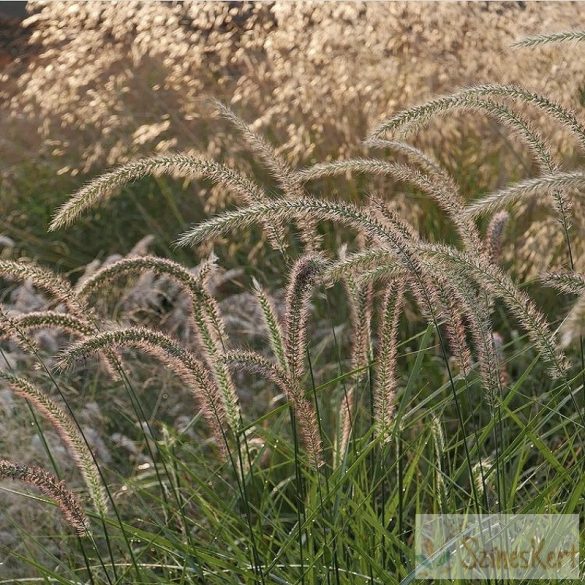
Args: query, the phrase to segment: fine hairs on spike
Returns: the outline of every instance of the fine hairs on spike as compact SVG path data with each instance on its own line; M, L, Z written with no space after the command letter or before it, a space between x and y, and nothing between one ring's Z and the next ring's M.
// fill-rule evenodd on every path
M5 459L0 459L0 479L8 479L21 482L37 488L46 496L54 500L58 505L66 521L76 531L79 536L89 536L89 521L82 507L74 493L68 489L64 483L42 468L13 462Z
M420 237L416 229L411 224L390 208L382 198L374 196L370 196L368 203L368 207L381 222L384 225L391 229L397 230L406 240L419 240Z
M260 375L273 382L286 397L293 409L302 439L312 464L318 468L324 463L317 416L314 406L304 395L303 390L298 381L294 379L283 369L258 353L251 351L229 351L224 354L223 358L227 363L240 365L249 371Z
M518 289L507 275L493 265L489 265L479 260L448 246L434 244L423 246L429 256L443 263L452 270L457 271L476 281L478 285L483 287L495 296L500 298L515 316L525 329L529 337L541 353L548 364L551 375L555 378L564 376L567 365L565 357L555 346L552 334L544 317L525 293Z
M582 295L585 291L585 276L584 276L575 272L562 271L564 272L549 272L541 275L540 280L543 285L554 288L566 294L575 294Z
M99 470L87 444L76 423L50 398L42 391L25 379L6 372L0 372L0 380L5 382L12 393L29 401L54 427L61 438L69 449L83 477L96 512L102 516L107 515L107 501Z
M136 257L124 258L101 268L83 282L75 291L81 302L86 304L89 297L95 292L100 290L114 280L129 274L138 274L143 271L150 271L158 275L163 275L171 279L185 289L192 296L193 304L200 302L204 303L218 335L224 335L222 321L216 313L216 309L205 290L204 285L207 277L212 268L212 263L208 261L202 263L200 273L195 275L178 263L169 259L148 255Z
M86 357L103 349L134 348L145 352L159 360L179 376L191 390L212 431L219 448L224 451L223 428L226 418L226 414L219 389L204 366L191 353L165 334L142 327L132 327L97 334L92 338L78 341L70 346L63 353L60 360L60 368L66 368L75 361Z
M441 107L435 114L445 116L455 110L472 112L479 111L485 113L494 118L507 127L526 144L532 153L542 172L553 172L555 168L549 146L541 135L532 127L531 123L509 108L502 104L486 98L480 99L466 94L462 95L455 94L454 96L447 96ZM408 125L400 128L403 133L419 129L422 119L412 126ZM370 138L367 143L385 142L377 138Z
M347 294L352 337L351 348L351 369L354 371L362 368L369 363L370 351L373 288L370 282L357 282L349 272L344 279L344 283ZM342 461L348 447L355 418L355 411L356 401L367 379L367 372L359 372L351 381L351 386L348 391L344 390L340 407L337 448L335 452L336 456L336 462ZM346 246L341 248L339 256L342 261L346 258L347 254ZM360 248L366 247L362 237Z
M499 264L503 242L504 231L509 219L509 215L506 211L502 211L495 214L488 225L486 235L488 255L491 262L495 264Z
M446 334L449 345L462 373L467 376L471 366L471 353L466 338L466 326L459 295L453 293L452 286L446 278L438 276L433 286L433 290L436 295L439 307L439 313L445 322Z
M136 257L127 257L106 265L98 270L80 284L76 289L76 293L79 298L85 300L91 295L114 280L128 274L140 273L142 271L151 271L158 275L163 275L169 277L187 289L194 290L201 286L199 279L180 264L171 260L154 256L145 255Z
M444 267L445 277L440 279L437 295L438 299L443 299L443 306L447 312L447 331L453 352L460 363L462 373L466 376L468 372L470 358L465 337L465 329L469 330L475 345L482 382L487 398L493 403L501 393L500 380L500 368L497 354L492 339L492 330L489 307L478 298L478 287L474 286L464 271L458 272ZM436 263L432 262L430 269L436 268ZM466 323L462 322L464 316Z
M349 171L365 173L375 175L388 175L399 181L411 184L432 198L445 212L455 225L462 240L470 250L479 250L481 245L475 226L463 213L464 203L458 192L453 190L451 183L436 180L436 175L430 175L422 172L415 167L400 163L392 163L376 159L350 159L341 161L335 161L328 163L320 163L298 172L298 174L305 182L317 178L343 174Z
M259 306L262 312L264 323L268 334L271 347L279 366L286 372L288 372L288 365L286 357L284 335L281 324L278 317L276 308L266 292L255 278L253 282L255 295Z
M516 202L543 194L553 196L560 191L579 190L585 186L585 173L578 171L573 172L561 172L524 180L512 186L493 192L470 204L465 210L465 215L471 218L477 218L503 209Z
M336 261L332 262L324 271L321 279L324 284L330 285L349 276L354 275L358 278L362 276L364 272L375 268L381 265L388 266L393 262L393 258L396 263L393 253L388 250L381 248L374 248L374 249L357 252L340 258Z
M240 133L250 150L257 155L276 180L286 197L292 198L297 197L303 197L304 193L302 183L297 175L290 167L284 158L278 154L272 146L260 135L256 132L231 109L218 100L212 99L211 101L222 117L229 121ZM318 249L319 240L315 224L309 220L303 219L299 224L304 242L310 250ZM274 229L278 232L282 231L282 226L277 225Z
M285 345L288 364L291 375L299 381L305 373L304 365L306 352L306 344L307 326L309 315L309 305L312 294L319 277L326 265L325 259L319 254L311 253L303 256L296 261L291 271L289 283L286 294L285 331Z
M241 134L245 142L253 153L257 154L260 159L278 182L283 191L290 196L302 196L302 188L298 180L284 158L277 154L273 147L260 135L256 132L233 111L219 100L211 99L211 102L223 118L229 121Z
M404 156L411 164L418 165L425 174L434 176L444 183L448 190L455 192L459 191L457 184L444 167L436 160L421 150L405 142L378 138L374 138L364 141L365 145L372 148L388 149Z
M76 293L84 302L90 294L100 289L107 283L126 274L140 273L142 271L151 271L159 275L167 276L184 288L191 295L193 312L192 323L206 354L206 360L220 389L230 426L236 432L239 426L240 416L237 395L230 375L225 365L218 357L222 352L226 341L226 337L218 304L206 290L205 281L209 272L213 269L214 263L210 261L205 262L199 275L193 275L181 265L174 261L153 256L142 256L122 259L104 267L83 282Z
M379 339L379 347L376 359L376 380L374 388L374 396L376 433L384 442L388 440L394 413L397 384L396 364L397 359L398 328L404 292L404 286L400 284L389 286L385 294L383 303Z
M533 47L557 43L574 42L580 42L585 41L585 31L563 31L558 33L543 34L526 37L513 44L512 47Z
M18 328L25 330L31 330L49 328L61 329L74 336L89 336L94 334L96 330L85 321L71 314L52 311L37 311L11 317L14 323Z
M176 175L187 178L206 178L227 188L238 196L245 203L266 200L265 194L254 182L230 168L215 162L182 154L173 154L142 159L125 164L92 180L62 205L55 215L49 227L54 231L72 224L84 212L106 202L126 185L145 176ZM269 236L274 244L275 233L269 232ZM278 236L277 248L281 249L283 245Z
M372 238L375 242L387 246L395 252L397 259L407 272L419 275L421 267L414 248L401 233L390 226L383 225L369 212L349 203L328 201L316 198L289 200L280 198L264 204L258 204L245 208L223 213L196 226L182 235L177 244L184 246L196 244L207 239L213 238L231 230L242 229L264 219L284 220L302 216L309 216L321 220L333 221L356 230Z
M13 316L9 316L0 310L0 316L5 323L9 325L4 332L0 329L0 337L5 336L15 337L20 346L26 351L32 348L36 351L36 347L32 339L23 333L26 331L48 328L59 329L75 337L86 338L95 334L98 330L86 320L71 314L52 311L44 311L32 312ZM105 368L112 378L116 379L118 375L118 365L116 355L112 352L107 352L101 357Z
M436 115L447 110L458 107L470 99L485 97L494 97L513 100L536 107L556 120L574 134L581 144L585 146L585 129L577 119L573 113L545 97L513 85L486 84L467 88L453 94L436 98L425 103L402 111L379 125L370 135L368 139L380 138L387 132L394 132L399 131L403 134L426 123Z
M69 283L52 271L33 263L17 261L4 260L0 260L0 276L10 279L22 281L30 280L33 285L39 289L55 298L59 302L65 304L71 312L81 317L83 313Z

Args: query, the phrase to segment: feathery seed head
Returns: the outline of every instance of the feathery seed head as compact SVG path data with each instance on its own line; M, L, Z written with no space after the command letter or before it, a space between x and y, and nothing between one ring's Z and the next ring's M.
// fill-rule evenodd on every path
M301 380L304 374L304 363L306 351L306 333L309 314L309 305L313 290L322 272L327 265L327 261L321 254L310 253L303 256L296 261L290 274L285 303L286 307L285 316L285 350L290 373L294 379Z
M106 514L108 509L106 495L97 465L87 443L75 421L67 414L45 393L25 379L6 372L0 372L0 380L4 381L13 393L29 401L53 426L70 451L83 477L96 512L102 516Z
M542 274L540 278L543 285L555 288L561 292L568 294L581 294L585 292L585 276L576 272L565 272L550 272Z
M149 175L175 175L187 178L206 178L231 190L246 203L265 199L263 191L251 181L230 168L215 162L182 154L171 154L136 160L121 166L94 179L76 193L62 205L55 215L50 225L50 230L56 230L70 225L84 212L104 203L112 197L126 185L134 181Z
M30 262L15 261L7 260L0 260L0 277L22 281L30 280L34 286L50 295L60 302L64 304L74 313L81 316L83 312L77 301L70 285L66 280L50 270Z
M80 537L89 535L89 521L76 496L59 480L45 470L39 467L15 463L2 459L0 463L0 478L20 481L37 488L45 495L55 500L59 506L68 524L73 527Z
M222 427L225 421L226 414L221 395L219 389L207 370L191 353L165 334L142 327L134 327L100 333L89 339L79 341L73 344L63 353L59 363L60 368L66 367L76 360L84 358L100 350L128 347L136 348L149 354L158 359L172 370L189 386L213 432L219 447L223 449L223 440Z
M487 229L486 236L488 252L488 256L491 262L495 264L499 264L503 240L503 236L505 228L509 220L509 215L506 211L502 211L495 214L492 218Z

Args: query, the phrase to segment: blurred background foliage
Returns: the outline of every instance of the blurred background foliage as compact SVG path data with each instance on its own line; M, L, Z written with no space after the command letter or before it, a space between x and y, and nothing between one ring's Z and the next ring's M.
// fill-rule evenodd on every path
M181 182L166 178L143 180L129 187L126 194L70 231L48 235L46 229L51 212L88 178L132 158L170 151L190 151L232 165L256 177L270 192L277 189L270 177L239 146L230 127L216 117L206 100L211 96L220 98L260 131L296 166L368 153L361 141L378 120L404 107L473 83L518 83L545 94L580 112L585 81L577 44L531 50L510 48L512 43L527 34L570 29L580 18L581 4L552 2L388 3L332 2L66 2L26 2L26 19L1 19L0 152L0 233L15 240L20 252L68 271L113 252L127 252L146 232L155 235L157 252L175 255L168 243L188 224L231 203L226 192L203 181ZM534 172L529 153L495 123L469 114L458 114L431 126L413 140L447 165L469 198ZM389 179L355 176L330 179L311 185L311 192L359 200L371 192L383 194L432 238L447 240L449 233L427 200ZM551 123L534 118L571 165L574 145ZM543 257L544 250L521 252L522 258ZM227 252L251 255L232 243Z

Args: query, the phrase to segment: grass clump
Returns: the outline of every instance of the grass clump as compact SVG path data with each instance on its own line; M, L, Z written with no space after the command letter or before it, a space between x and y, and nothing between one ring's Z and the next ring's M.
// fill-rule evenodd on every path
M583 180L580 171L558 171L549 156L550 146L513 108L531 105L583 140L582 125L572 113L543 96L512 86L482 84L404 111L379 124L367 140L368 146L388 149L409 160L405 163L367 157L326 162L295 170L265 139L222 104L215 104L278 183L280 193L275 196L233 169L184 154L167 154L126 164L89 182L56 211L51 229L66 228L89 209L105 204L127 184L150 174L202 175L237 192L240 205L183 230L176 243L183 248L213 245L217 239L258 226L280 257L282 291L276 290L250 265L244 266L245 312L257 314L258 336L243 334L243 319L234 318L236 293L222 300L221 287L214 286L218 258L204 256L196 270L143 250L101 266L75 284L47 269L9 259L0 261L0 272L7 281L22 281L48 296L45 309L27 313L2 310L2 340L16 337L30 367L24 374L2 373L0 381L28 402L54 473L20 463L0 462L0 476L30 483L58 502L67 520L80 535L91 531L91 543L81 539L57 552L42 549L43 564L24 554L15 555L46 581L106 583L291 583L314 584L409 583L414 577L413 536L417 512L577 513L585 501L581 452L584 428L581 343L585 285L571 252L579 239L570 201ZM468 203L451 174L420 148L389 138L387 134L415 128L457 108L486 111L522 135L537 156L542 174ZM540 193L550 194L566 248L565 269L544 274L541 282L563 293L580 295L556 337L556 315L547 315L505 268L506 226ZM420 230L382 198L374 195L363 204L309 194L311 181L353 172L391 176L430 197L457 234L453 242L437 242L434 229ZM142 463L116 462L107 467L92 451L66 387L78 384L102 400L127 401L111 423L134 431ZM73 493L56 479L60 468L52 453L48 430L34 417L36 410L47 418L70 449L96 511L85 513ZM123 310L106 315L102 297L128 296L128 276L139 277L132 291L164 285L147 322ZM171 424L160 402L152 404L145 390L152 387L173 398L185 424ZM60 330L66 337L55 353L42 350L33 335L40 329ZM167 328L166 311L182 299L188 304L182 319L183 337ZM88 358L99 352L108 367L92 369ZM492 214L485 232L474 220ZM195 401L183 402L180 389L187 388ZM50 395L64 397L67 413ZM12 345L2 349L7 366Z

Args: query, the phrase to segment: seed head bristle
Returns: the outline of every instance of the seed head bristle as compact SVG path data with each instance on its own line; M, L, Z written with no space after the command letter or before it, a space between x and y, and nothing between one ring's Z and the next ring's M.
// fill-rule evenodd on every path
M222 117L229 121L241 134L245 142L252 152L258 156L277 182L286 197L291 198L297 198L305 196L302 183L283 157L277 153L273 146L269 144L267 140L256 132L231 109L218 100L212 99L211 101ZM310 249L317 249L319 242L316 226L309 218L305 218L298 222L304 242ZM276 225L274 229L280 234L283 230L282 225Z
M504 231L509 220L509 215L506 211L502 211L495 214L488 225L486 235L488 254L489 260L496 265L500 263L500 259L503 242Z
M496 297L500 298L523 326L531 340L541 353L548 365L551 375L555 378L563 376L567 366L566 358L555 346L552 333L544 316L535 306L532 300L515 285L509 277L494 265L485 263L478 257L474 257L448 246L434 244L423 246L428 255L443 263L453 271L460 273L462 277L473 279L479 286L483 287Z
M541 46L547 44L570 42L581 42L585 40L585 31L563 31L554 33L535 35L526 37L513 44L512 47L530 47Z
M6 372L0 372L0 380L4 381L12 393L29 401L53 426L63 441L67 446L83 477L96 512L100 515L105 515L107 511L107 500L100 474L93 456L79 428L72 418L67 414L48 396L41 390L25 379Z
M376 379L374 389L374 410L376 433L385 443L389 438L396 405L395 401L398 380L396 371L397 363L398 326L401 312L404 292L404 285L396 283L387 288L383 302L379 338L379 347L376 359Z
M513 85L484 84L463 89L453 94L432 99L425 103L405 110L378 125L367 139L382 138L385 133L399 131L403 134L429 121L436 115L465 103L468 99L491 97L507 99L535 107L553 118L575 135L581 144L585 146L585 129L573 113L560 105L543 96Z
M31 262L27 262L6 260L0 260L0 276L10 279L21 281L25 281L29 280L34 286L53 297L57 301L66 305L73 314L83 317L83 312L77 301L70 284L64 279L52 271Z
M227 363L236 364L245 368L249 371L258 374L275 383L291 404L300 430L302 439L312 464L319 468L323 463L323 456L316 411L313 404L304 395L302 388L299 383L280 367L256 352L250 351L229 351L222 357Z
M585 185L585 173L577 171L578 172L569 172L555 173L525 180L506 188L491 193L468 205L465 210L465 215L470 218L477 218L503 209L517 202L542 194L552 196L555 202L555 206L559 209L559 204L557 200L561 193L572 190L581 190ZM567 207L567 203L563 202L560 207Z
M268 295L256 280L254 280L254 290L257 301L262 313L264 322L268 335L271 347L278 364L284 371L288 371L288 366L285 349L284 335L280 321L274 304Z
M581 274L572 271L570 272L564 271L562 272L549 272L541 275L540 279L543 285L554 288L566 294L581 294L585 292L585 277Z
M306 354L306 346L307 324L309 316L309 303L315 286L326 264L324 257L318 254L312 253L303 256L295 262L290 274L285 303L286 308L285 315L285 347L288 366L291 376L297 380L302 379L305 371L304 366Z
M67 488L65 484L44 469L38 467L21 464L2 459L0 463L0 478L19 481L37 488L45 495L55 500L62 512L65 519L70 526L74 528L79 536L89 536L89 521L82 507L74 493Z
M214 435L220 449L224 450L223 429L226 419L226 414L221 395L219 389L207 370L191 353L177 342L163 333L142 327L134 327L100 333L89 339L78 341L70 346L62 355L59 364L61 368L66 367L78 360L89 356L94 353L105 349L134 348L145 352L159 360L184 381L191 390Z

